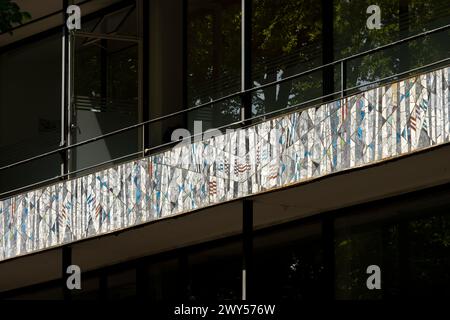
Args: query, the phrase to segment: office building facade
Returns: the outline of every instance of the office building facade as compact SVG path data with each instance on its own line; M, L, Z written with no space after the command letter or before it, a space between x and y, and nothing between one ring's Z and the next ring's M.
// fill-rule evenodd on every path
M7 9L16 14L2 15L0 41L0 290L1 299L112 300L122 299L195 301L250 300L266 301L428 298L450 297L450 144L450 96L449 37L450 5L445 0L393 0L363 1L333 0L150 0L50 0L35 2L16 0ZM72 265L81 269L81 290L66 287ZM69 28L79 12L81 19L79 27Z

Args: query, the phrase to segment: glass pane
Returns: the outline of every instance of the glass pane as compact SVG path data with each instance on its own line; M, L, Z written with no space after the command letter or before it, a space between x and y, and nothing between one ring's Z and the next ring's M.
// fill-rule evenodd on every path
M362 225L356 225L351 221L351 217L347 217L336 223L340 226L342 223L342 228L338 227L335 240L336 274L336 282L335 295L337 299L350 299L354 300L381 299L384 297L394 296L399 294L399 276L398 272L399 262L398 250L399 242L399 236L398 227L394 225L381 226L372 221ZM381 290L369 290L366 283L369 276L366 271L370 265L379 266L382 273L382 283Z
M127 270L118 272L108 275L107 284L108 282L108 300L128 300L136 298L136 269Z
M26 191L19 191L20 188L35 189L41 184L39 183L46 181L45 186L57 182L57 179L52 179L61 174L61 166L60 168L61 157L59 154L47 156L38 160L34 160L30 162L8 169L0 171L0 193L14 191L10 194L22 193ZM8 164L14 161L5 162L0 161L0 164ZM13 161L26 158L27 157L22 157ZM3 157L3 154L0 149L0 153ZM59 146L55 146L56 149Z
M135 42L116 40L106 40L93 37L76 37L74 77L74 95L73 99L74 113L74 125L72 129L73 143L79 142L136 124L139 120L138 81L138 46ZM140 129L134 129L75 149L72 162L73 170L81 169L113 159L136 153L141 150Z
M163 261L151 263L148 269L148 279L149 297L150 301L172 301L180 297L181 292L180 287L181 284L179 270L179 263L177 259L172 259Z
M187 37L187 103L189 107L205 103L240 90L241 46L241 0L214 0L210 1L198 0L188 0ZM205 123L204 127L213 126L217 123L223 121L223 115L235 115L239 110L233 102L224 103L215 108L207 108L194 111L189 114L188 122L201 121Z
M374 4L373 1L365 0L361 1L335 0L334 5L334 55L336 60L389 44L395 41L446 25L450 22L450 2L443 0L430 1L412 0L383 0L376 3L379 8L380 26L370 29L367 23L374 11L368 10L372 13L367 13L369 6ZM347 73L346 84L347 88L359 86L414 69L446 58L450 49L449 37L450 31L447 30L409 41L375 53L371 53L355 59L348 61L346 69ZM363 87L354 91L368 90Z
M400 203L401 211L382 207L367 213L347 216L336 220L335 254L336 260L336 298L358 300L400 298L429 298L433 297L441 299L450 296L450 216L448 212L448 207L438 208L433 204L434 198L420 198L410 204ZM381 290L369 290L367 280L370 276L367 272L367 266L375 265L380 268L381 280Z
M61 131L61 40L60 34L56 34L4 52L0 54L0 155L0 166L5 165L31 157L58 148L60 143ZM39 161L31 163L24 167L11 170L0 173L0 190L5 191L44 179L54 177L60 173L60 159L59 154Z
M241 116L240 114L241 110L241 98L239 97L227 99L222 102L217 103L188 112L187 115L188 120L187 127L193 136L195 129L195 122L201 123L201 129L199 129L194 133L204 132L209 129L218 129L239 121Z
M34 300L38 301L51 300L63 300L63 291L60 286L53 286L49 287L37 288L26 290L28 292L18 294L7 298L7 300Z
M149 42L150 52L149 56L144 58L148 59L150 71L149 78L149 87L143 89L149 100L148 113L149 119L154 119L181 111L185 108L186 78L185 80L186 57L184 38L186 32L185 19L185 1L173 0L151 0L149 4ZM178 114L147 126L147 143L152 147L158 146L171 141L172 132L179 128L186 129L186 114Z
M323 254L321 236L321 225L317 223L294 227L292 227L258 236L254 238L255 288L256 298L275 301L319 299L323 296L324 269Z
M433 297L440 299L450 297L450 216L447 210L440 214L411 221L407 226L410 246L408 251L409 257L409 272L410 280L404 283L409 284L406 291L410 297L419 298L424 297L428 298Z
M99 277L90 277L82 276L81 279L81 290L72 290L71 293L71 298L74 300L96 300L100 299L100 282Z
M137 11L135 5L131 5L123 8L119 10L106 14L102 16L82 23L82 27L81 31L83 32L101 34L110 34L119 35L136 36L138 32L137 17ZM83 6L82 9L83 12Z
M297 108L301 109L320 104L323 100L319 97L323 97L323 74L322 70L318 70L306 75L301 76L296 79L272 86L268 88L255 91L252 95L252 109L253 115L258 116L266 114L273 117L277 113L286 112L286 109ZM339 76L339 71L335 73ZM337 89L340 85L336 85Z
M384 45L399 39L399 0L385 0L377 1L376 5L380 7L381 29L369 29L367 26L367 21L370 15L366 13L368 7L374 3L368 0L334 0L334 54L336 59L340 59L348 56Z
M188 261L189 265L188 298L189 301L212 301L235 300L241 299L242 293L241 294L242 280L241 274L242 272L242 247L241 243L237 242L232 244L227 245L189 255Z
M254 86L264 85L296 74L305 71L322 64L322 10L320 1L312 0L253 0L252 39L253 54L252 63L252 78ZM311 97L317 97L322 95L322 72L312 75L313 80L306 76L295 81L288 81L276 86L270 87L260 91L254 98L253 113L261 114L284 108L291 104L297 104L307 100Z

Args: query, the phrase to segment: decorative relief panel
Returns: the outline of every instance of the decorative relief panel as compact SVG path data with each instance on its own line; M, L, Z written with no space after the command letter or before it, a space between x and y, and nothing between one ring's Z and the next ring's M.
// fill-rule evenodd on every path
M449 141L450 131L450 110L449 83L450 69L449 67L385 86L317 107L284 115L254 126L188 145L179 146L168 151L72 180L63 182L0 201L0 260L107 233L168 216L187 212L210 205L296 183L342 170L365 165Z

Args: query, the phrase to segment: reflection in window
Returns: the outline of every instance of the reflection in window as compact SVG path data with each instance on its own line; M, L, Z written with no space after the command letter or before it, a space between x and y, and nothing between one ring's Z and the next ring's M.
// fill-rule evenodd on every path
M447 211L440 214L410 221L407 226L409 245L406 258L409 263L408 268L404 271L409 272L410 280L404 282L409 285L405 291L409 293L408 296L417 297L425 297L446 298L450 297L450 216Z
M378 211L373 214L348 216L337 219L336 224L335 254L336 258L336 299L351 299L355 300L401 298L437 297L441 298L450 296L450 216L447 210L432 208L417 210L409 210L402 215L394 218L385 215ZM369 290L365 282L369 276L365 271L369 265L378 265L381 270L381 290Z
M120 271L109 274L107 278L108 294L108 300L128 300L136 298L136 269L127 269L129 270Z
M60 142L61 132L61 36L57 34L0 54L0 166L10 164L58 148ZM54 177L60 173L60 155L55 155L17 168L0 172L0 192L12 189Z
M320 65L322 61L322 15L321 2L314 0L253 0L252 35L252 79L255 86L262 85L288 77ZM299 78L294 81L289 81L277 86L273 86L256 93L253 98L253 113L262 114L297 104L322 95L322 88L321 71L307 76Z
M172 301L179 298L181 293L180 286L181 285L179 269L179 260L175 259L164 260L150 263L147 270L148 276L148 281L147 285L148 289L148 296L150 301Z
M139 122L139 99L138 95L139 63L138 42L125 40L120 37L121 33L134 34L136 30L136 11L132 6L106 15L93 21L87 22L85 27L90 32L102 34L117 33L114 40L93 36L75 36L74 68L73 121L74 126L71 131L73 144L135 124ZM75 149L72 164L74 170L80 169L138 152L140 148L138 134L140 130L134 129Z
M214 0L210 1L198 0L188 0L187 32L187 105L191 107L236 92L240 90L241 45L241 0ZM199 109L189 114L189 127L193 126L193 121L203 121L203 130L213 127L217 127L239 120L240 101L232 100L215 105L211 108L205 108Z
M44 285L37 287L28 289L30 290L25 289L23 293L19 293L6 298L6 300L34 300L38 301L51 300L63 300L63 291L59 285Z
M376 3L380 7L381 29L370 29L365 25L370 14L366 13L367 8L374 3L368 0L361 1L335 0L334 5L334 51L335 59L340 59L384 45L437 27L447 25L450 21L450 3L445 0L428 1L416 0L381 0ZM448 38L450 31L446 30L429 36L410 41L379 52L366 55L360 58L350 60L347 65L346 87L349 88L380 80L387 77L446 58L450 49ZM367 90L364 87L358 90Z
M71 300L96 300L100 299L100 281L98 276L81 276L81 290L71 290Z
M267 234L255 237L254 242L254 270L255 294L257 299L273 301L320 299L323 295L324 277L323 252L321 238L321 227L320 223L314 223L301 226L288 228Z
M231 244L191 254L188 258L188 278L187 297L189 301L212 301L235 300L241 299L241 295L242 279L241 275L242 265L242 246L240 242L236 242Z
M106 34L121 35L136 36L138 32L137 15L138 13L135 5L130 5L116 11L114 11L106 14L100 17L89 20L82 23L82 27L81 31L83 32L99 34Z
M335 241L336 273L336 284L335 291L336 299L350 299L354 300L365 299L381 299L390 295L392 296L398 294L398 260L398 228L395 226L376 226L372 220L372 227L366 226L351 227L347 226L345 229L338 229ZM376 265L380 267L382 273L381 284L381 290L369 290L366 283L367 279L370 275L366 274L367 267L371 265Z

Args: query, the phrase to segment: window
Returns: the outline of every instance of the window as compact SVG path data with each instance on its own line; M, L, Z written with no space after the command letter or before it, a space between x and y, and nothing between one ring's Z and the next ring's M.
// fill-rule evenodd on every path
M183 290L181 289L182 283L180 280L179 262L177 258L150 262L146 271L148 279L146 285L148 288L147 294L150 301L172 301L179 298L182 294Z
M71 52L73 72L69 77L72 87L70 109L62 103L62 34L49 28L61 26L62 14L51 15L36 26L32 24L15 30L13 35L1 34L0 44L6 44L0 51L0 154L0 167L57 149L66 138L62 136L63 118L62 109L70 115L70 143L76 143L114 131L142 121L139 88L140 61L138 31L138 14L136 5L131 1L110 0L98 6L87 3L81 5L86 18L83 23L82 35L75 35ZM73 149L69 153L69 165L71 172L118 158L123 162L128 154L135 155L142 150L142 139L138 128ZM0 193L52 179L61 174L65 154L52 155L0 172ZM53 6L37 7L30 3L23 3L22 9L31 13L33 20L61 9ZM33 34L38 31L43 33Z
M193 253L188 256L188 267L187 298L190 301L211 301L240 300L242 296L241 290L242 286L242 246L240 242L234 242L229 244Z
M264 85L285 78L321 65L323 60L323 53L322 35L323 25L321 1L311 0L252 0L252 81L254 86ZM302 103L308 100L321 96L323 92L322 83L322 70L306 76L258 91L253 95L253 113L259 115Z
M81 290L71 290L71 300L83 300L88 301L97 300L101 298L100 289L100 280L98 276L91 276L82 274L81 281Z
M6 300L34 300L38 301L51 300L63 300L63 291L59 285L54 283L50 284L46 284L40 285L33 287L23 289L25 290L20 290L20 293L13 294L10 296L6 297Z
M370 219L364 223L359 223L365 218L355 216L355 220L360 221L357 223L349 216L336 221L337 230L336 231L335 246L336 272L335 295L336 299L349 299L354 300L381 299L388 296L394 297L399 294L399 257L398 253L399 245L399 231L398 226L380 223L380 221ZM382 283L381 290L368 290L366 283L369 276L366 272L367 268L372 265L380 266L382 274Z
M402 200L390 205L373 205L363 210L368 212L353 213L336 219L335 255L336 259L336 298L358 300L404 298L430 298L435 297L441 299L450 295L450 246L448 242L450 235L450 216L448 212L448 199L443 207L436 205L442 201L438 196L429 198L423 197L416 197L413 201ZM381 277L381 290L368 290L366 282L369 276L366 272L369 265L376 265L380 267Z
M108 300L131 300L136 298L136 269L132 268L133 269L128 269L109 273L107 277L108 295Z
M241 0L214 0L210 1L198 0L188 0L187 33L187 106L192 107L240 91L241 63ZM240 120L240 98L232 99L190 112L188 116L188 126L192 133L193 121L202 121L203 131L211 128L215 128Z
M44 153L58 148L61 138L61 38L60 34L55 34L0 53L0 155L0 166L6 165ZM54 177L60 173L60 156L56 154L43 159L31 162L25 165L0 172L0 193Z
M333 40L335 58L340 59L385 45L401 39L416 35L422 32L448 24L450 20L450 6L448 1L384 0L376 2L380 9L381 25L379 29L370 29L365 25L370 15L366 12L368 7L374 3L370 1L360 1L334 0L334 33ZM447 30L409 41L381 51L365 55L348 61L346 68L346 87L351 88L375 81L441 60L447 57L450 48L447 39L450 34ZM364 86L356 91L365 90Z
M450 297L450 246L449 242L450 236L450 216L447 209L428 217L424 217L412 220L407 223L405 227L405 231L408 242L405 241L406 259L409 263L405 270L399 270L410 278L403 282L408 286L404 289L408 296L417 297L433 297L441 299L445 297ZM436 213L431 210L430 213Z
M74 82L72 108L72 128L71 133L72 143L76 143L136 124L140 121L139 86L139 42L136 37L137 31L137 14L136 9L134 5L107 13L98 18L83 23L83 31L88 34L76 35L74 42L75 47L73 72ZM135 155L142 150L142 141L139 134L140 129L134 129L73 149L72 154L71 170L77 170L129 155ZM135 37L131 38L122 37L123 35Z
M312 223L294 227L286 227L280 230L267 233L254 238L254 272L255 294L257 299L263 301L281 301L304 300L319 299L323 297L324 283L324 266L321 236L321 223Z

